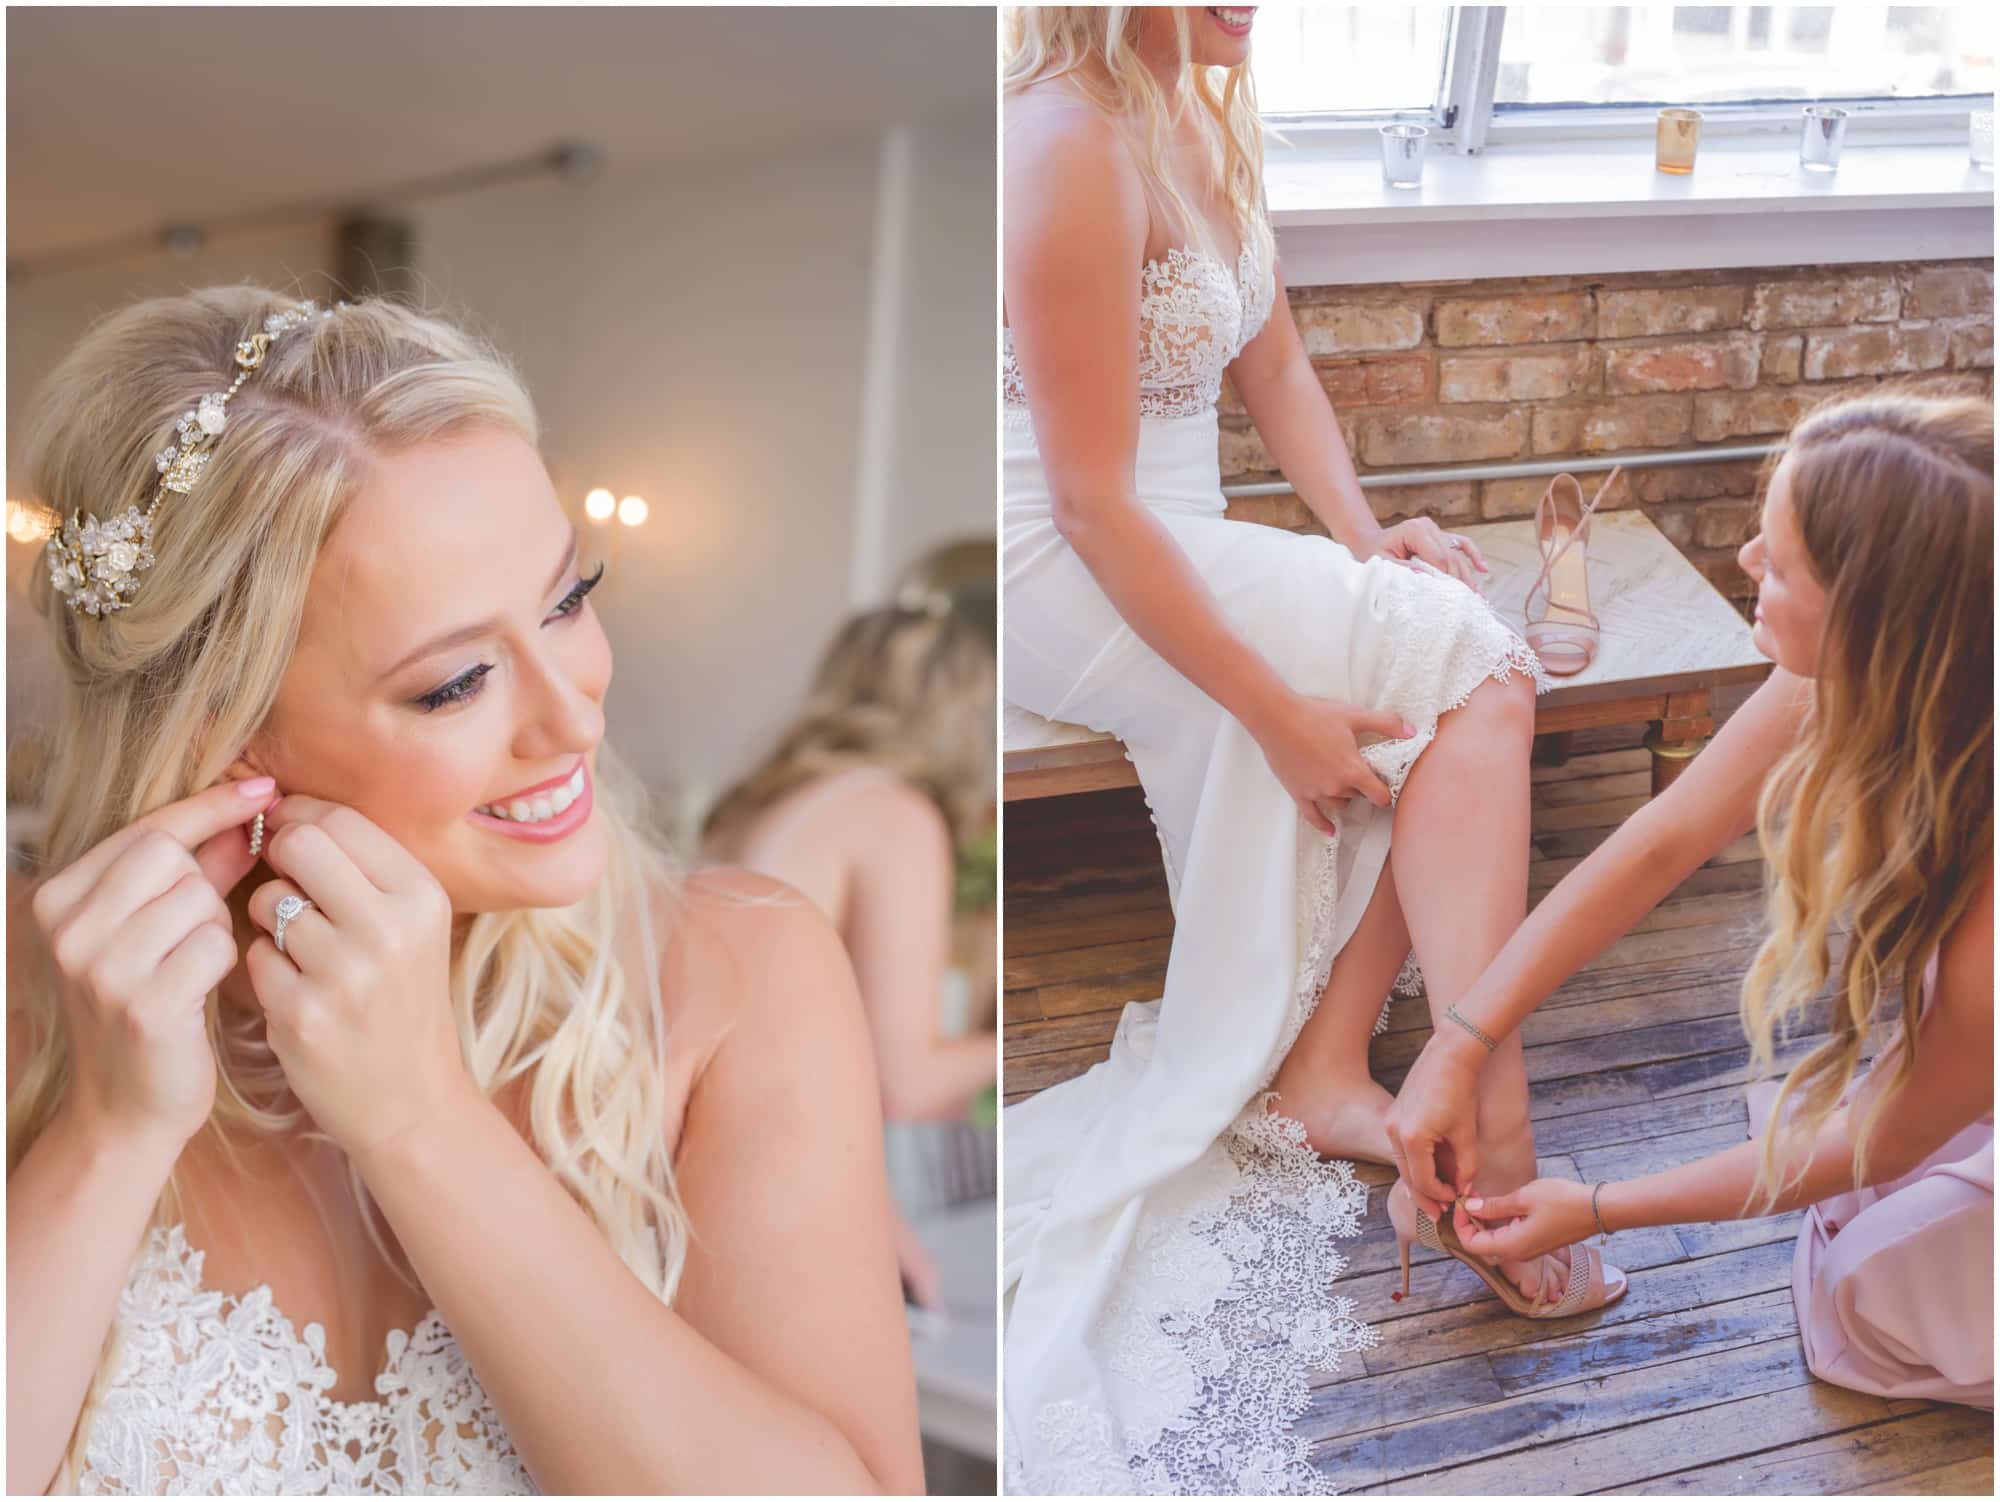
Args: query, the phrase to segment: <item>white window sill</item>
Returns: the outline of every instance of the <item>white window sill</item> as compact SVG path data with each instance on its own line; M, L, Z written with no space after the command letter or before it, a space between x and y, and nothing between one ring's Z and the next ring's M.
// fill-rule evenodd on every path
M1678 178L1655 170L1651 138L1495 145L1479 156L1432 154L1419 189L1391 189L1383 183L1376 152L1273 145L1266 167L1266 189L1288 286L1347 284L1993 256L1993 174L1971 168L1964 139L1927 144L1857 142L1851 134L1836 173L1806 173L1798 166L1795 137L1703 140L1693 175Z

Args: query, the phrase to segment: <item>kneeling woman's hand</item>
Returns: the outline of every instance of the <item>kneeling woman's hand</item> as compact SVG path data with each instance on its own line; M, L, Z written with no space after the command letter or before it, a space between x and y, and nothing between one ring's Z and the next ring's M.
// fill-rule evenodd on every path
M290 794L274 809L264 858L285 878L264 883L252 895L249 914L266 933L254 941L246 957L249 978L267 1018L268 1036L290 1085L317 1125L354 1158L461 1103L471 1094L448 992L452 913L447 895L426 867L374 823L348 806ZM273 942L279 902L287 896L303 896L315 904L288 920L282 954Z
M1587 1239L1598 1230L1591 1204L1592 1186L1564 1180L1537 1179L1506 1195L1468 1196L1459 1202L1453 1222L1462 1243L1473 1253L1495 1260L1524 1261Z

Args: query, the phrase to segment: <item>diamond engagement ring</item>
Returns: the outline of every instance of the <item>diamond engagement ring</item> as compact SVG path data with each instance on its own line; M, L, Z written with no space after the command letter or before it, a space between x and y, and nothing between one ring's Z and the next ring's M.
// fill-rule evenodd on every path
M276 910L276 920L273 936L276 947L281 954L286 952L285 931L288 924L301 913L315 905L311 899L287 894L279 900Z

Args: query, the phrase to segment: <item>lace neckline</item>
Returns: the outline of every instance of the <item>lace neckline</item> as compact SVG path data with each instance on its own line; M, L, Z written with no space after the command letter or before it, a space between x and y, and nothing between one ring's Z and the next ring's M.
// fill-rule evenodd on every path
M208 1286L203 1275L207 1252L193 1247L186 1238L184 1221L150 1233L144 1260L153 1266L164 1259L184 1286L186 1299L213 1302L223 1322L234 1325L255 1316L288 1341L311 1351L325 1382L319 1397L329 1410L344 1414L387 1407L385 1395L398 1391L401 1361L413 1344L421 1347L450 1339L448 1327L433 1304L413 1327L389 1329L383 1343L385 1360L374 1370L370 1385L376 1396L341 1400L332 1396L343 1374L325 1361L326 1331L321 1321L308 1321L301 1330L276 1302L272 1285L264 1280L235 1295Z

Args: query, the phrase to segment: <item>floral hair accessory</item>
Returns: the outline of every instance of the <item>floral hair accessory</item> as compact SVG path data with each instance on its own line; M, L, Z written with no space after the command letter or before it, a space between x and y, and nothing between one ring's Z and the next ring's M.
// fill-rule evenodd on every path
M97 618L127 607L137 586L137 575L153 565L152 514L167 493L187 494L211 458L227 422L227 404L245 382L263 363L272 341L313 320L331 317L335 308L321 308L309 300L266 318L261 332L238 344L233 355L239 372L227 390L207 394L178 420L175 442L154 456L159 485L143 512L135 505L101 522L94 514L73 513L50 538L46 552L53 587L79 612Z

